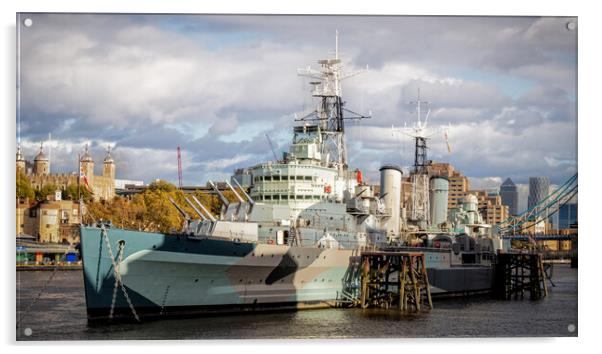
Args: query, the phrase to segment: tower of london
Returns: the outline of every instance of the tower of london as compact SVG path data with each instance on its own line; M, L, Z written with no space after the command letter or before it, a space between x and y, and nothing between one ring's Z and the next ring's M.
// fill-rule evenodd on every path
M50 158L45 154L43 144L40 144L40 148L32 163L26 160L22 154L20 146L17 147L16 162L16 168L25 173L31 182L32 187L37 190L41 189L46 185L54 185L64 190L68 185L77 185L80 175L79 171L70 173L50 173ZM79 163L81 169L84 173L95 200L111 200L115 195L115 163L111 155L110 147L108 150L102 164L102 173L96 176L94 172L95 163L86 145L84 153L80 158ZM79 182L82 188L85 188L83 177Z

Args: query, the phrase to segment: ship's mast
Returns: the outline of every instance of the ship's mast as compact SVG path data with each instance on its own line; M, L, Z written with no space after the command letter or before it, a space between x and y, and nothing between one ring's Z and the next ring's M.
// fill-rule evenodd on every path
M412 175L412 194L410 219L416 222L423 227L427 226L430 218L429 191L428 163L427 154L427 140L436 133L442 131L447 135L447 127L442 127L433 131L429 132L428 128L428 120L430 113L430 109L428 109L429 102L422 100L420 94L420 88L418 88L417 100L409 103L415 106L416 120L411 127L405 127L399 130L399 131L415 140L414 163ZM427 109L426 116L422 117L423 107L424 105Z
M318 80L311 83L313 87L311 95L319 100L316 110L312 112L304 117L296 120L303 121L317 121L320 127L322 138L322 144L321 148L322 162L326 165L334 165L341 169L347 168L347 153L346 149L344 119L356 119L369 118L343 108L341 81L366 71L366 69L344 74L339 56L339 38L337 30L335 38L335 58L319 60L318 62L321 66L321 70L315 70L310 67L303 69L298 69L298 75L308 77ZM353 116L348 117L344 117L343 112L353 113Z

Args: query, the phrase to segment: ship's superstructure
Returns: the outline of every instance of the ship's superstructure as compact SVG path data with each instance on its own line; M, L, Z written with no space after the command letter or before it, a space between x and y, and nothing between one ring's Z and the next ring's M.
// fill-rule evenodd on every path
M363 181L361 171L349 167L345 139L345 120L367 118L343 107L341 81L359 72L344 75L338 53L338 37L337 33L335 57L319 61L321 70L303 69L298 74L312 77L313 94L317 108L297 120L290 149L281 160L258 164L248 169L252 182L248 192L233 178L233 186L227 182L237 201L231 202L210 182L224 204L219 215L214 215L196 198L185 199L199 217L194 219L172 200L187 222L185 228L172 235L111 228L104 225L82 226L81 233L87 308L90 318L110 318L117 314L135 314L143 312L160 315L199 310L234 310L327 304L357 295L359 280L351 274L358 274L353 258L364 249L402 249L409 246L403 236L405 221L402 214L402 169L395 165L383 165L380 170L380 186L370 186ZM413 176L414 194L410 220L425 231L419 240L422 247L412 250L424 252L433 293L481 291L490 288L492 279L491 261L496 245L486 232L472 198L467 198L462 209L453 215L451 222L455 232L425 232L430 220L447 221L447 210L430 215L429 203L439 205L447 195L444 181L430 181L426 171L426 137L422 134L426 125L419 120Z

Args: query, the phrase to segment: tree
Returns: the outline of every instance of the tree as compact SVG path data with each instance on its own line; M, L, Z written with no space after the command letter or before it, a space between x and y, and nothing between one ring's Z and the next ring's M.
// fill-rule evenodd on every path
M78 184L69 184L66 188L62 190L63 198L72 200L77 201L78 199L78 194L81 196L85 203L90 203L93 199L92 193L84 186L80 186L80 191L78 192Z
M168 233L180 231L185 222L184 218L168 199L172 199L192 218L196 218L196 212L185 200L188 196L178 189L174 185L164 181L155 181L145 191L130 198L116 197L110 201L91 202L86 204L87 214L83 220L88 223L102 219L110 221L117 227L129 229L138 229L143 231ZM195 196L215 217L219 216L222 205L217 195L196 191ZM231 201L236 201L234 196L230 191L223 193Z
M27 198L33 200L35 196L35 192L33 188L29 179L23 171L17 169L16 180L16 198L20 199Z
M35 192L35 196L36 200L41 201L46 200L48 195L54 194L58 188L59 187L53 184L48 184L37 190Z
M152 191L156 191L158 190L170 193L175 191L177 188L172 184L163 180L156 180L150 184L148 189Z

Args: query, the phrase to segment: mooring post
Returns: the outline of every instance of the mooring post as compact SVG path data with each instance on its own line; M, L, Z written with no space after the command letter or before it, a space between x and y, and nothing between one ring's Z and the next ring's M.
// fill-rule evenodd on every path
M430 290L430 286L428 286L429 282L428 278L428 274L426 268L424 256L423 254L420 258L421 258L422 271L423 275L424 282L426 289L426 293L428 301L429 307L432 311L433 307L432 300Z
M415 310L420 312L420 299L419 290L417 282L416 271L416 259L415 255L410 255L411 269L411 279L413 287L414 299Z
M367 299L368 285L367 287L368 282L368 278L370 267L368 257L364 256L361 257L362 270L361 281L362 285L361 292L361 305L362 309L367 307L367 302L366 304Z

